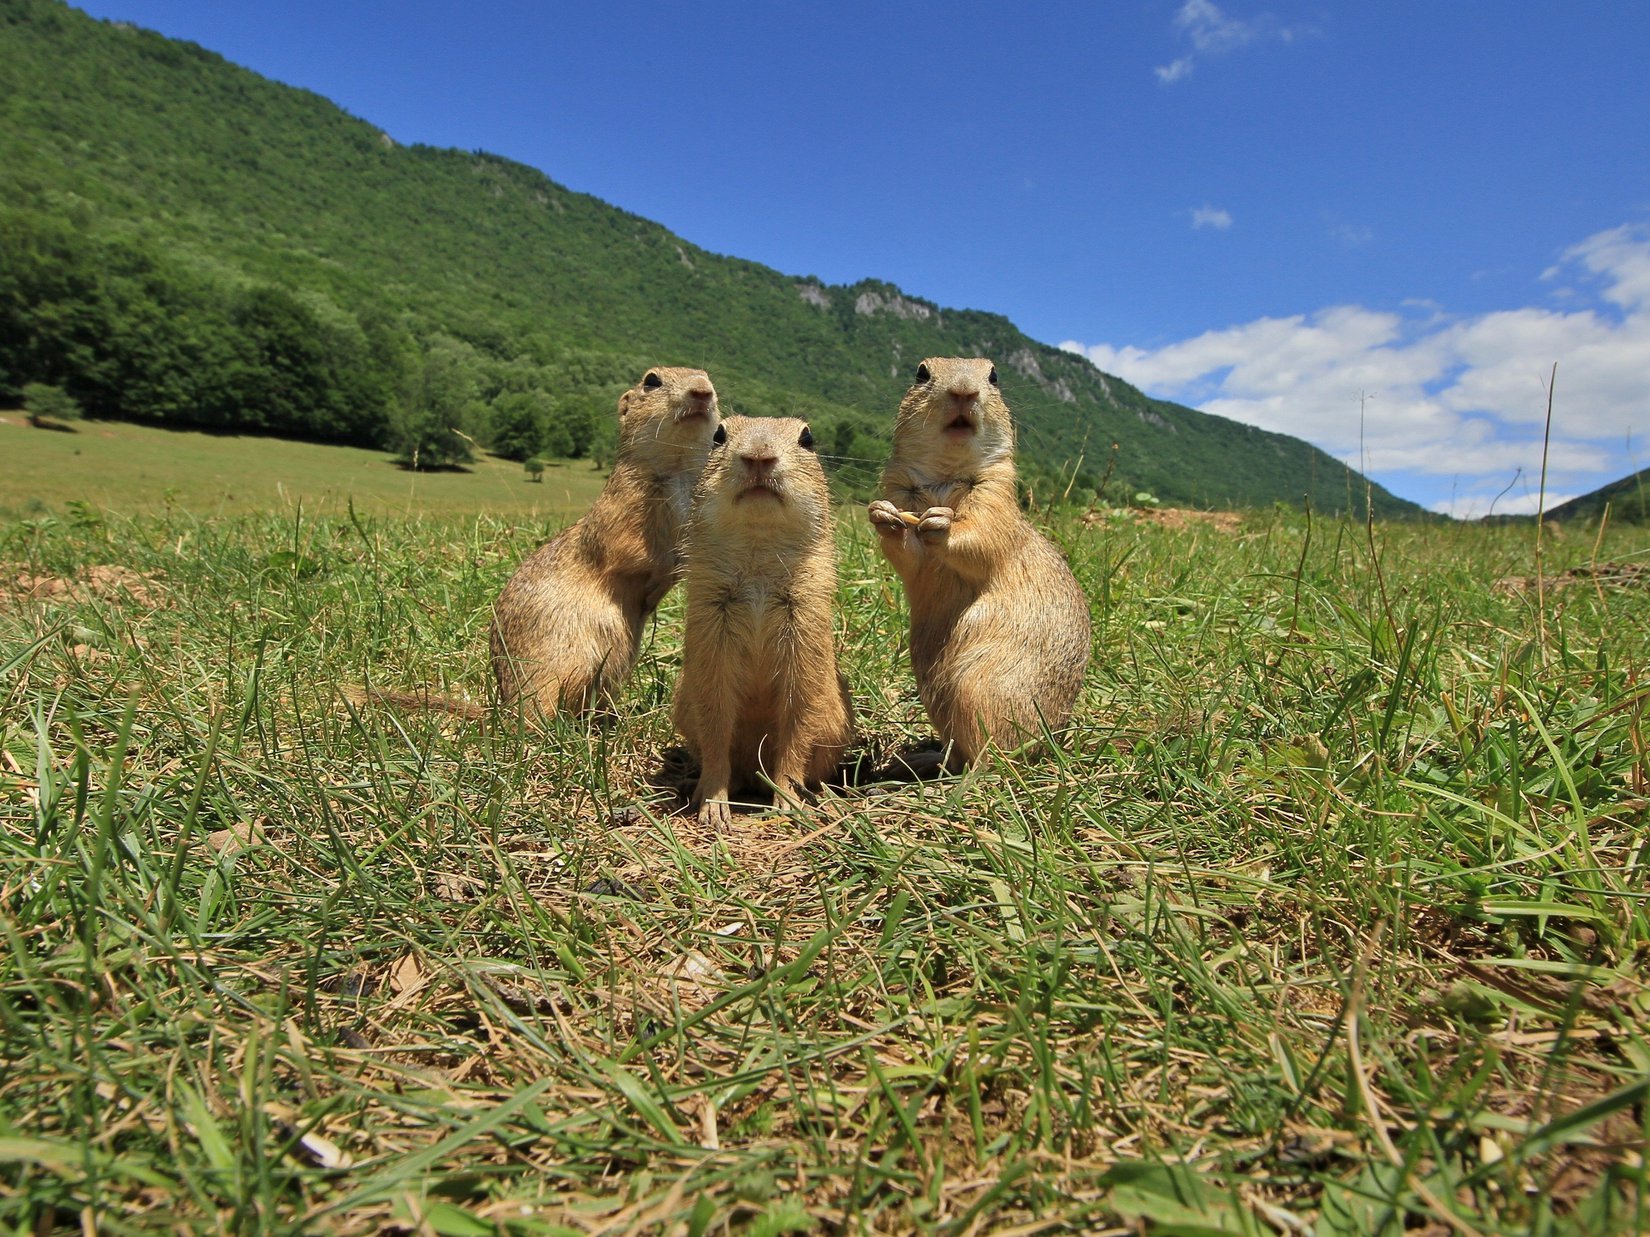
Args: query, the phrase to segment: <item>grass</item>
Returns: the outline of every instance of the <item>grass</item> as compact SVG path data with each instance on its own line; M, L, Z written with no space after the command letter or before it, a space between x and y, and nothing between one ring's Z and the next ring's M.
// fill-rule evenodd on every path
M550 463L541 482L530 481L521 463L485 456L462 470L414 473L396 466L387 452L262 437L217 435L116 422L88 421L60 430L30 429L21 411L0 415L0 440L8 464L0 476L0 518L30 518L82 502L122 513L185 511L205 515L244 515L298 507L315 514L343 514L351 502L360 513L459 515L485 510L503 514L552 517L558 523L589 506L605 479L587 460Z
M129 520L89 509L5 526L0 634L0 1054L0 1223L6 1230L511 1233L932 1231L1603 1233L1646 1228L1647 1016L1650 606L1641 572L1537 591L1499 582L1530 570L1527 529L1380 527L1251 514L1234 529L1121 522L1054 526L1093 604L1096 654L1076 722L1051 757L928 783L862 785L797 814L746 813L719 839L680 813L667 765L681 598L668 598L615 726L537 732L351 706L340 690L352 682L484 694L490 600L540 530L502 517L314 516L292 510L211 521L164 508ZM842 520L840 642L870 756L878 760L928 735L904 655L902 599L856 512ZM1642 530L1591 538L1547 530L1549 571L1645 560Z

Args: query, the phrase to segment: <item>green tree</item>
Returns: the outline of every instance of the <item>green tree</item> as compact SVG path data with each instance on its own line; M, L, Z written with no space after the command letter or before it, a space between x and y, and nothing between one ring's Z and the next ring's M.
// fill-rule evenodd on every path
M383 388L373 380L366 338L352 320L349 330L323 321L316 311L282 288L259 285L242 294L231 318L238 331L237 362L231 372L229 400L241 425L316 437L359 441L369 435L369 426L382 415Z
M536 483L542 483L542 479L546 466L546 461L536 455L525 460L524 467L529 476L530 480Z
M506 391L493 402L491 450L503 458L525 461L545 450L548 425L552 411L548 397L539 392Z
M24 407L30 423L38 428L44 421L65 422L80 419L83 415L79 403L61 388L53 385L30 382L23 387Z
M616 454L619 423L610 388L583 391L557 402L558 420L567 436L567 458L592 458L600 468L612 460Z
M835 423L830 436L831 454L843 458L852 457L857 434L856 427L850 419L842 418Z
M455 347L452 340L433 340L407 391L393 412L389 429L397 461L413 469L441 468L471 461L473 457L468 439L461 434L472 400L474 376L468 366L461 346Z

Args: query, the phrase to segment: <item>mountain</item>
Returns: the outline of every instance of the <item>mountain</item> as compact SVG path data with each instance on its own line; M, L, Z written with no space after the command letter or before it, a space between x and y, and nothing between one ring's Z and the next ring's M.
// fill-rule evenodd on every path
M660 226L557 184L536 170L486 153L404 146L313 93L269 81L194 45L86 15L54 0L0 0L0 398L33 381L63 385L90 414L373 443L461 447L448 425L506 454L603 452L616 394L650 363L698 364L709 370L730 410L808 416L847 488L863 493L873 481L899 395L924 355L991 355L1020 426L1020 468L1035 498L1116 499L1146 489L1165 502L1215 507L1310 501L1318 511L1363 510L1366 491L1379 516L1423 514L1306 443L1150 398L1079 357L1030 339L998 314L943 308L874 279L838 287L703 250Z
M1597 522L1609 506L1611 523L1650 524L1650 468L1646 468L1551 509L1544 514L1547 521L1578 521Z

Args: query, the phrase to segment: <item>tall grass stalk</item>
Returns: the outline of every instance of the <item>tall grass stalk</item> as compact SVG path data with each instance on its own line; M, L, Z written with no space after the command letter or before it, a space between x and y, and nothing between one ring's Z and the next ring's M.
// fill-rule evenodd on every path
M1537 616L1540 645L1544 657L1547 645L1546 624L1546 586L1543 554L1546 510L1545 493L1554 397L1556 389L1556 376L1557 362L1554 361L1547 386L1547 396L1535 532L1535 573L1537 592Z

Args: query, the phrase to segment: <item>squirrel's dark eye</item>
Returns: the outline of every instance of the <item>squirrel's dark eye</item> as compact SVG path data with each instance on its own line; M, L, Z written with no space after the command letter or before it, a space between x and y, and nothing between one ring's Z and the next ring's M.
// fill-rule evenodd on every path
M662 380L658 374L654 372L649 372L644 378L642 386L646 389L654 389L662 386Z
M727 433L725 425L718 425L712 440L715 445L722 445L726 443L727 439Z
M998 375L994 365L990 370L987 377L988 382L993 386L998 385Z
M800 434L798 441L799 445L805 449L812 450L814 446L814 441L810 427L804 426Z
M916 374L916 383L927 383L931 378L930 372L926 364L919 364Z

